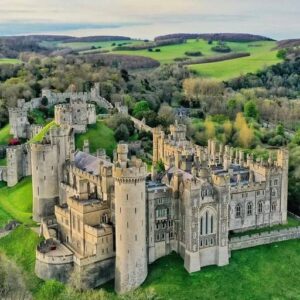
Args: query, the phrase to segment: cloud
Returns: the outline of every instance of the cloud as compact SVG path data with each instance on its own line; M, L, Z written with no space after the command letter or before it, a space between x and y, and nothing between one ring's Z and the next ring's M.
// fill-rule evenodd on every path
M152 31L159 30L171 32L178 31L210 32L233 31L242 31L246 32L277 35L277 33L289 35L299 33L300 0L294 0L279 0L160 0L31 0L0 0L0 24L2 23L1 32L13 32L25 33L26 24L32 24L31 29L36 33L40 24L40 32L45 32L46 25L41 25L46 23L52 32L55 24L61 25L61 29L69 26L70 30L77 30L78 24L82 24L82 29L89 27L97 29L104 27L113 30L117 24L120 28L134 24L145 24L145 26L135 29L131 28L128 32L135 32L140 34L143 29L148 37L152 27ZM23 29L17 24L24 24ZM159 31L153 34L160 34Z

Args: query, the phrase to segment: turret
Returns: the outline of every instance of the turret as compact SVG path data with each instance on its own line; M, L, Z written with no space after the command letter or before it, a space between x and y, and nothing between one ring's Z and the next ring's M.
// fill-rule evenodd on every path
M113 170L113 176L115 180L115 213L116 235L116 254L115 277L115 290L119 293L124 293L139 287L143 282L147 275L147 255L146 232L146 191L145 187L146 171L146 166L141 160L134 158L128 160L128 145L124 144L119 144L117 150L117 158Z

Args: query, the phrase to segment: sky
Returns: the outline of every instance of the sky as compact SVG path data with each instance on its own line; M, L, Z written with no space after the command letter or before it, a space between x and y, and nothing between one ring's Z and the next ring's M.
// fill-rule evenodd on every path
M276 39L293 38L300 38L300 0L145 0L31 0L0 0L0 35L37 34L47 33L72 35L76 36L95 35L124 35L136 38L151 38L163 34L181 32L241 32L265 35Z

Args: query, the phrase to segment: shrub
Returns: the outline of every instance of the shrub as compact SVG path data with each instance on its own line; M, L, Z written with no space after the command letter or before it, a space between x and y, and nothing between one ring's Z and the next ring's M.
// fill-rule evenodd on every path
M225 44L223 43L219 43L218 45L211 48L212 51L217 52L223 53L227 53L231 52L231 48Z
M185 55L194 57L198 57L203 55L201 51L187 51L186 50Z

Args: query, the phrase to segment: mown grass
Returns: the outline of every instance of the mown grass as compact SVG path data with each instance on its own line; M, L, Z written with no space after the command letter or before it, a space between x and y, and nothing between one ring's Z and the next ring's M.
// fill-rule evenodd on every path
M11 188L3 185L0 189L0 207L6 214L19 221L25 224L33 225L35 224L32 220L32 184L31 177L26 177L20 181L17 185ZM6 222L5 215L3 221L0 215L0 221Z
M248 57L245 57L226 61L194 65L190 65L189 68L194 71L200 76L213 78L225 81L232 78L248 73L253 73L258 71L268 66L281 62L281 60L277 56L277 50L272 50L275 46L274 42L259 42L261 46L257 47L250 47L247 45L242 44L237 46L236 50L249 52L252 54Z
M10 127L8 123L7 125L6 125L2 128L0 130L0 145L7 145L9 141L9 139L13 136L10 133Z
M204 268L199 272L188 274L183 265L183 261L177 254L172 254L161 259L149 266L149 273L145 282L132 297L118 297L113 291L113 282L104 285L101 289L82 293L67 293L63 285L55 281L44 282L36 277L34 273L35 249L40 240L38 236L27 227L22 225L9 235L0 240L0 251L5 253L9 258L13 260L22 268L28 288L33 294L34 299L114 299L147 299L145 295L154 294L159 299L187 300L194 299L281 299L300 299L299 283L300 269L300 244L298 240L294 240L232 252L232 256L229 265L222 267L213 266Z
M0 58L0 65L3 64L17 64L21 63L21 61L17 59L7 58Z
M112 156L114 150L116 146L116 141L115 139L113 130L106 126L103 121L97 121L97 123L89 126L87 132L83 134L76 134L75 139L76 150L77 149L82 149L84 141L85 140L89 140L90 150L91 153L96 153L97 149L102 148L106 150L107 155Z

